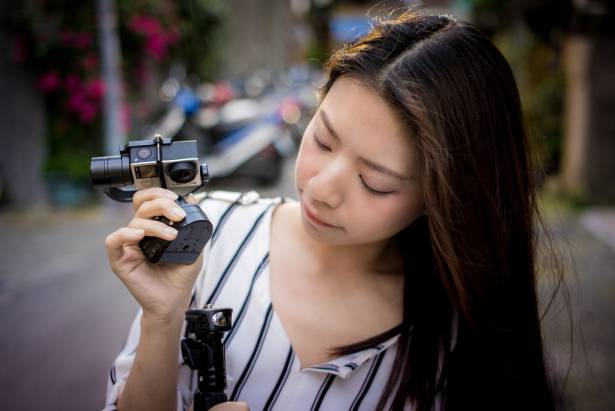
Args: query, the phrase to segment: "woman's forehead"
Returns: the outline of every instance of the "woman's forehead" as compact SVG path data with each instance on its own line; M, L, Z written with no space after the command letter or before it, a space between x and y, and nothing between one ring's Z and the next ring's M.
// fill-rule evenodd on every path
M334 83L321 104L320 109L324 109L334 125L352 130L358 128L386 137L401 137L408 138L408 132L390 105L372 89L353 78L341 77Z
M328 132L329 126L342 143L353 146L363 154L368 154L370 160L381 163L385 161L397 166L397 170L406 172L414 150L414 146L408 130L399 119L396 113L385 100L369 87L352 78L342 77L335 82L323 100L316 115L318 127L325 127Z

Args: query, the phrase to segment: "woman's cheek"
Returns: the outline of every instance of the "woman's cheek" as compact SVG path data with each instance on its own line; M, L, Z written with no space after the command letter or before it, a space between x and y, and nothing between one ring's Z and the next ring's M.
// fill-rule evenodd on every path
M363 206L354 210L354 220L362 222L357 231L356 235L367 241L378 241L393 236L407 226L412 210L408 208L407 204L396 199L391 199L376 198L363 200Z
M303 189L305 185L309 180L309 179L317 174L319 169L318 153L315 153L311 147L305 145L302 146L296 161L295 172L296 180L298 188Z

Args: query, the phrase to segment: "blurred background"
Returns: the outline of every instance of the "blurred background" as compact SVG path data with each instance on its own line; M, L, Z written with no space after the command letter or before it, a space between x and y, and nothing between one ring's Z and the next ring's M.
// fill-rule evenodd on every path
M542 166L540 199L567 277L544 320L546 350L563 391L562 410L615 410L615 248L615 10L607 0L468 0L414 1L270 0L264 1L216 0L88 0L3 0L0 4L0 338L0 408L8 410L86 410L102 408L108 369L121 347L137 305L105 263L104 237L130 220L131 206L108 200L92 189L89 174L90 157L119 154L119 146L129 140L151 138L156 132L181 140L198 140L200 158L209 164L212 177L207 189L256 190L264 196L294 196L293 161L303 131L316 105L315 92L323 80L322 64L335 47L352 42L368 31L371 17L386 15L395 7L411 5L430 7L472 21L494 40L514 69L533 143ZM545 276L538 282L544 309L556 285Z

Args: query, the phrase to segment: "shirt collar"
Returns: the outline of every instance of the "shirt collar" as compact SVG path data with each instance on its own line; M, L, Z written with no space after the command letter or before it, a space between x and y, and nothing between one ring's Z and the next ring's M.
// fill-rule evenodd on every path
M400 335L398 334L383 342L372 347L367 348L361 351L341 356L332 360L309 367L302 370L308 372L315 372L331 374L344 378L345 378L375 356L385 351L396 343Z

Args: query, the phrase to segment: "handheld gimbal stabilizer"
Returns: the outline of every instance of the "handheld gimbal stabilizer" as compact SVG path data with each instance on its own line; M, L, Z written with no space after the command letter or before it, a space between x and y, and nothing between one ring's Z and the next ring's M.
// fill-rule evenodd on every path
M205 411L217 404L228 401L224 391L226 387L226 381L224 347L222 341L223 334L231 329L232 308L214 308L210 305L206 305L204 309L186 311L186 318L188 330L190 337L182 340L181 346L183 359L190 368L198 371L198 388L194 395L194 411Z
M175 201L186 212L186 217L178 222L174 222L161 215L153 219L178 229L176 240L169 241L156 237L146 236L140 241L139 246L150 263L192 264L196 260L211 237L213 226L200 207L189 203L182 197L201 188L208 179L208 167L198 160L196 141L175 141L156 135L150 140L131 141L120 148L120 156L92 157L90 166L91 178L94 186L102 189L113 201L130 202L137 190L155 187L170 189L180 196ZM224 348L222 341L223 334L231 329L231 308L216 309L208 305L202 310L191 310L186 312L187 329L192 336L183 340L181 345L184 361L194 370L198 370L199 381L194 403L194 411L205 411L219 403L228 401L224 391L226 387Z
M208 168L206 164L201 164L198 158L196 141L174 141L157 134L150 140L131 141L120 148L120 156L92 157L90 168L92 182L95 187L100 188L113 200L121 202L130 202L137 190L155 187L167 188L179 195L176 202L186 213L186 217L181 221L176 223L162 216L154 218L177 229L178 233L176 240L167 241L157 237L147 236L138 244L150 263L168 263L191 264L196 260L211 237L213 228L211 223L198 205L190 204L181 197L201 188L208 179Z

